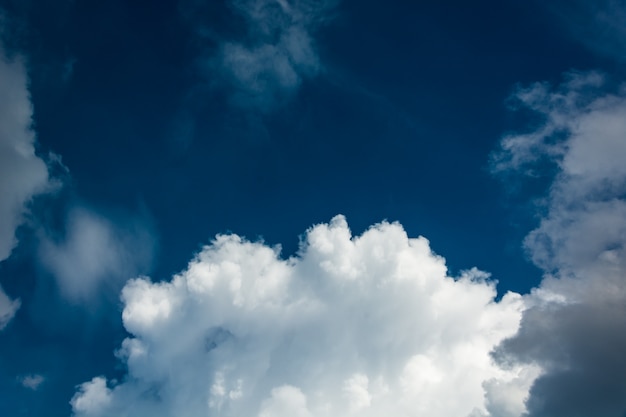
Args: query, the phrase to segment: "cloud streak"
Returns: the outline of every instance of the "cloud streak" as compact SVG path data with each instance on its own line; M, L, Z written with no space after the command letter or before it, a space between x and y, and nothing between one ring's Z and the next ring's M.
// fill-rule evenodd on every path
M140 415L196 417L205 415L278 417L365 416L486 416L490 410L503 410L502 416L514 416L524 412L523 400L536 374L534 367L499 367L488 352L517 331L524 305L521 296L510 292L497 302L495 287L486 274L473 268L455 279L447 276L444 259L434 254L425 238L410 239L399 224L378 223L360 236L353 237L343 216L337 216L328 224L319 224L308 231L297 256L284 260L279 257L278 248L247 241L235 235L220 235L190 262L187 269L168 282L151 282L147 277L129 281L122 291L124 328L132 335L125 340L116 355L128 366L128 375L121 383L98 377L82 385L71 401L75 416Z
M534 364L542 367L543 375L534 383L527 405L531 417L623 416L626 411L626 361L622 358L626 347L626 166L626 89L622 86L612 90L607 79L599 73L570 73L563 84L554 88L542 82L519 90L516 96L523 107L537 113L545 121L533 132L504 137L500 153L494 157L495 169L542 173L537 167L542 159L555 165L557 172L552 183L539 226L526 237L525 246L533 261L546 272L541 285L525 298L530 308L525 312L519 333L498 348L496 355L503 362L519 364Z

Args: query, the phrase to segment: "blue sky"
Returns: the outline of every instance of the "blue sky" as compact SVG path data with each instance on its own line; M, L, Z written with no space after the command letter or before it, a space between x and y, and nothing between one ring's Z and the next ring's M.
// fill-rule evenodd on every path
M617 0L536 2L499 1L381 2L283 0L51 2L1 0L0 15L0 229L0 414L14 416L325 416L329 415L625 417L626 412L623 351L625 347L626 170L626 105L624 64L626 3Z

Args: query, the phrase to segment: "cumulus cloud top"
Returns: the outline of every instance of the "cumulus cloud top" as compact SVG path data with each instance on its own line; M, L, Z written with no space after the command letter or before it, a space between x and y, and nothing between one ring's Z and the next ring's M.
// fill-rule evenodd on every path
M509 293L497 302L494 284L483 271L471 270L456 278L448 277L444 260L432 252L426 238L408 238L400 224L381 223L353 238L344 218L338 215L330 222L309 229L298 256L281 260L278 248L245 240L235 235L220 235L190 262L188 268L168 282L155 283L146 278L131 280L122 292L124 325L131 334L116 355L128 365L128 376L120 383L97 378L82 385L71 403L76 416L132 415L179 416L219 415L224 416L256 415L265 417L358 415L363 416L476 416L487 415L490 408L508 411L500 415L519 415L524 409L523 400L536 372L529 367L499 367L488 354L495 345L516 333L524 306L520 295Z
M573 74L560 86L553 88L546 84L536 84L519 91L517 96L524 106L538 113L545 122L533 132L504 137L501 153L495 157L496 168L529 171L544 157L556 166L557 172L546 200L546 210L538 227L525 238L525 245L534 262L546 271L544 281L526 300L532 307L525 312L519 334L504 343L496 354L504 361L539 365L545 372L533 386L528 403L529 415L535 417L609 416L620 417L626 413L626 362L622 359L626 346L626 201L626 91L623 86L611 90L607 79L599 73Z

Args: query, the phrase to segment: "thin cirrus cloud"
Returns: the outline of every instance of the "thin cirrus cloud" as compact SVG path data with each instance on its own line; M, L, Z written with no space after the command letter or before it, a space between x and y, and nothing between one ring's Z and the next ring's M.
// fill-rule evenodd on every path
M545 210L538 227L526 237L525 246L532 260L546 272L543 281L526 299L529 309L525 311L519 333L496 349L495 357L504 362L518 364L536 364L543 372L532 387L527 405L531 417L623 416L626 411L626 362L622 357L626 347L626 166L626 98L624 86L612 89L606 77L598 73L569 73L562 85L554 87L542 82L519 90L516 95L522 107L538 113L545 122L535 131L503 138L500 151L494 156L495 171L530 172L544 158L556 165L557 173L551 185Z
M503 416L517 416L524 412L524 398L539 369L535 365L499 366L489 354L493 348L516 333L525 306L520 294L508 293L497 302L494 284L484 272L470 269L457 278L448 277L444 259L432 253L426 238L409 239L400 224L381 223L353 238L344 217L338 215L328 224L320 224L309 229L298 255L287 260L279 258L278 248L247 241L235 235L220 235L190 262L187 269L168 282L155 283L144 277L129 281L122 291L124 327L130 334L116 354L127 366L128 374L121 383L98 376L80 385L71 402L75 416L230 416L255 415L264 417L373 416L486 416L495 409Z
M304 79L317 75L322 66L315 45L314 33L321 21L325 19L335 2L327 0L318 2L303 0L290 1L284 0L232 0L231 7L246 21L246 34L243 39L233 40L226 39L221 41L217 55L211 63L216 66L232 89L231 98L233 103L246 107L254 107L260 109L269 109L280 103L296 91Z
M27 210L27 205L33 196L49 187L48 169L43 159L35 154L35 134L31 127L32 123L32 108L27 87L26 68L19 57L9 61L0 45L0 117L0 196L0 262L9 257L17 242L15 234L17 228L23 221L23 217ZM4 328L12 318L21 304L18 300L11 300L0 287L0 330Z

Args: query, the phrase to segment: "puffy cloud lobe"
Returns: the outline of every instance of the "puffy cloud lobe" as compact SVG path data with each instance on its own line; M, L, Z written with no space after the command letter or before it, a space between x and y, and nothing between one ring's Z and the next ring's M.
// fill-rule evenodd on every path
M623 86L615 93L607 92L602 74L569 74L566 82L555 90L544 84L537 84L519 92L518 96L525 105L543 116L545 123L534 132L503 138L502 154L496 157L497 169L518 169L533 165L539 157L547 156L559 169L547 198L547 210L538 227L527 236L525 245L534 262L546 271L544 282L525 299L531 307L525 312L519 334L498 348L496 356L505 362L535 364L541 367L544 373L533 386L528 403L530 417L591 416L622 417L626 411L626 363L623 359L626 343L626 201L626 95Z
M524 306L520 295L509 293L497 302L494 284L483 271L471 270L456 279L447 276L444 259L432 253L426 238L409 239L399 223L382 223L353 238L344 218L338 215L329 223L310 228L297 256L281 260L278 248L247 241L235 235L220 235L191 261L187 269L168 282L151 282L147 277L129 281L122 292L124 325L130 334L116 355L128 365L128 376L119 384L98 379L83 385L72 401L76 416L229 416L254 415L263 417L356 415L361 416L485 416L493 406L519 416L524 410L523 400L536 374L533 367L499 367L488 354L498 343L516 333ZM92 397L108 399L93 406Z
M40 250L40 258L43 265L53 273L64 296L73 301L90 301L97 292L103 289L103 285L117 292L129 277L147 269L151 265L154 246L152 235L145 225L135 220L123 221L116 225L109 220L91 211L81 208L75 208L68 216L66 236L61 242L47 237L43 238Z
M241 0L232 2L233 7L245 18L248 26L248 39L241 42L235 41L226 41L222 42L217 62L223 72L231 82L236 91L233 95L233 101L239 105L248 106L252 105L261 109L269 108L278 103L298 88L304 78L316 75L321 67L315 47L312 32L325 13L333 3L329 1L312 2L305 0Z

